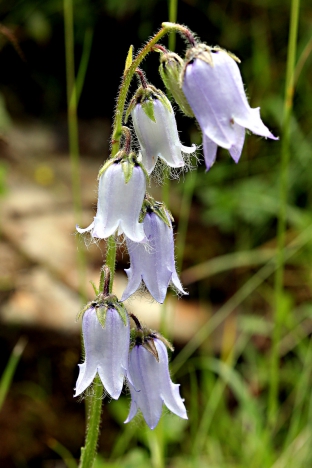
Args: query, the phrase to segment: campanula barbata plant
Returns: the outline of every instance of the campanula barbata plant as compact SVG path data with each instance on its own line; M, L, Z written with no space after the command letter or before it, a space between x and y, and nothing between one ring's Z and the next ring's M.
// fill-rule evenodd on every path
M106 263L101 272L99 290L94 286L96 297L83 308L82 315L82 329L85 353L83 363L79 365L79 373L74 396L80 396L95 382L90 415L100 414L100 397L104 393L117 400L125 383L129 387L131 398L130 410L125 423L130 422L139 411L149 427L153 430L159 422L164 404L171 412L184 419L188 417L178 384L173 383L170 376L167 348L173 349L169 342L157 332L143 327L137 316L125 308L123 302L136 293L143 283L153 299L160 303L164 302L169 285L180 295L187 294L181 283L176 269L174 251L173 217L166 206L154 200L146 191L154 174L158 158L171 168L185 168L184 154L195 154L196 146L183 146L178 133L173 106L163 91L148 83L140 65L148 53L156 51L160 58L159 72L169 96L186 116L196 119L203 133L203 152L207 171L215 163L218 145L227 149L237 163L243 150L246 129L265 138L276 139L261 120L259 108L252 109L248 102L238 65L239 61L234 55L222 49L199 43L185 26L164 22L161 29L134 58L130 47L118 96L111 140L111 155L99 172L97 212L92 223L85 230L77 226L77 231L82 234L88 232L93 240L105 239L107 243ZM128 282L120 301L112 293L117 237L125 240L131 263L127 270ZM159 44L160 39L170 31L178 31L189 43L183 58ZM89 438L98 437L100 419L95 417L89 421L86 446L83 450L81 467L86 468L90 455ZM130 84L135 74L139 79L138 88L127 104L127 98ZM125 126L129 119L132 123L132 128Z

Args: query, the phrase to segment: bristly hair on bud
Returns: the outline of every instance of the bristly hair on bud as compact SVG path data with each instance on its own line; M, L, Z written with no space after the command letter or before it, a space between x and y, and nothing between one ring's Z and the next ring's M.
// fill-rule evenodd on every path
M182 88L181 79L182 71L184 67L184 62L182 58L177 54L173 52L162 52L160 49L160 61L159 72L161 76L163 82L169 93L170 93L182 112L189 117L194 117L193 112L183 92Z

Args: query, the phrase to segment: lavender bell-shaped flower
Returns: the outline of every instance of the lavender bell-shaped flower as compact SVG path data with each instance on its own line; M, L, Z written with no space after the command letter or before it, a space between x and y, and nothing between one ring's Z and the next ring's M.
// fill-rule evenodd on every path
M130 330L129 319L127 314L120 303L116 301L116 306L113 305L101 304L92 305L84 312L82 324L83 335L85 354L85 360L83 364L79 364L79 374L76 385L75 393L75 397L83 393L92 384L97 372L107 393L114 399L118 399L122 390L124 379L128 364L128 360L130 336ZM99 320L99 315L102 323L102 325Z
M268 138L277 139L263 123L260 117L260 108L252 109L248 103L239 69L237 63L238 59L234 56L219 48L210 48L202 43L186 51L186 62L182 76L182 89L199 124L203 133L203 149L207 171L212 166L216 159L217 145L227 149L236 163L239 159L243 148L246 128L258 135Z
M137 161L134 153L122 158L117 156L114 160L110 160L104 167L99 178L99 182L97 212L93 222L86 229L76 228L79 233L90 232L93 238L106 238L112 235L118 230L118 235L123 233L131 240L137 242L142 242L144 238L144 233L143 226L139 221L139 216L145 194L146 186L146 176L144 171L141 166Z
M130 351L127 378L131 394L131 405L129 413L125 423L130 422L140 409L144 418L149 427L153 429L157 426L162 412L162 407L164 403L169 410L184 419L188 419L185 407L179 391L179 385L172 382L170 377L168 363L168 356L166 347L162 340L153 335L141 342L138 341Z
M171 221L167 211L163 208L159 208L162 204L156 203L153 208L149 204L143 223L145 235L148 243L145 245L134 242L127 238L126 239L127 246L130 258L130 268L125 270L128 276L128 284L122 296L122 302L130 296L139 288L142 280L143 280L150 293L157 302L163 303L170 283L182 294L187 294L183 289L176 271L174 255L174 246L173 231Z
M128 112L131 112L134 128L140 144L143 164L149 174L152 172L159 156L168 166L176 168L183 167L185 164L181 153L189 154L195 152L197 146L187 147L180 142L173 109L165 94L148 84L147 88L140 87L138 91L130 104Z

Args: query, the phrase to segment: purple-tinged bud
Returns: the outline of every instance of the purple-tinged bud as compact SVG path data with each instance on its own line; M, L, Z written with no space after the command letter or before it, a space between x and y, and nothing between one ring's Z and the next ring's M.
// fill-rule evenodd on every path
M144 418L148 426L152 429L156 427L161 416L163 403L171 411L183 419L187 419L187 415L185 407L179 391L179 385L172 382L169 373L168 356L166 347L162 340L156 337L149 339L153 342L149 349L144 343L134 345L129 355L129 361L127 375L127 379L131 394L131 405L129 413L125 423L131 421L139 409L142 413Z
M151 210L148 210L143 221L144 230L148 243L143 245L132 241L126 238L130 259L130 268L125 270L128 276L128 284L122 296L123 301L133 294L140 287L142 279L150 293L157 302L163 303L170 283L182 294L187 294L183 289L176 271L174 255L174 246L173 231L171 221L167 211L166 210L164 215L158 214Z
M186 62L182 76L182 89L191 107L204 135L203 142L204 155L207 169L208 171L215 161L217 146L228 149L235 162L239 160L244 143L245 129L267 138L277 139L263 123L260 117L260 108L252 109L248 103L239 69L237 63L238 59L234 56L219 48L210 48L202 43L195 47L188 50L186 56Z
M77 227L77 231L80 233L90 232L93 238L106 238L112 235L118 230L118 234L124 233L130 240L141 243L144 239L144 233L143 226L139 221L139 217L146 189L146 176L141 166L136 161L132 154L129 157L108 162L106 167L100 175L99 182L97 212L91 225L84 229Z
M74 396L79 396L92 384L97 372L107 393L114 399L118 399L122 390L124 379L128 364L128 359L130 339L130 328L128 316L121 304L116 302L116 309L113 305L104 305L98 304L87 309L84 313L82 323L83 337L85 353L85 360L83 364L79 364L79 373Z
M135 131L140 144L143 164L149 174L152 172L159 156L168 166L176 168L183 167L185 163L182 156L182 152L188 154L195 152L197 146L187 147L182 145L179 138L178 132L173 109L167 97L159 90L150 85L146 89L140 88L130 104L129 111L131 114Z

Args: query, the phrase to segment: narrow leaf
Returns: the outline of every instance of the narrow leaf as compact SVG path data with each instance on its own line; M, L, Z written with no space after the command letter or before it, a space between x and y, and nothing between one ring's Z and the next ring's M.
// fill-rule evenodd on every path
M132 63L133 59L133 45L131 45L128 52L125 64L124 74L125 74L127 70L128 70Z

